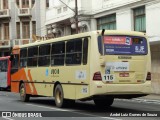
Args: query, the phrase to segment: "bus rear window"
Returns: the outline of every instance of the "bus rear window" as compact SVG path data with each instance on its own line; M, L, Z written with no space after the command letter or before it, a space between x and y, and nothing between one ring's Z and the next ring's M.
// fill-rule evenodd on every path
M100 53L102 53L103 46L104 48L104 52L105 56L107 54L113 55L111 54L116 55L114 54L121 55L146 55L148 53L147 48L147 41L146 39L142 37L132 36L106 36L100 37L99 35L98 40L98 44ZM102 37L103 39L103 40L101 39Z

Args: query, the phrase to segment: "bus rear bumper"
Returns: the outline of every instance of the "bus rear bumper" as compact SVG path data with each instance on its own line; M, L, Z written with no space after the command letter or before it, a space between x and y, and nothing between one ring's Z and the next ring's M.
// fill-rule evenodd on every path
M98 82L96 82L93 86L94 89L92 89L91 94L94 95L144 95L151 94L152 92L151 83L152 82L148 81L142 84L101 84Z

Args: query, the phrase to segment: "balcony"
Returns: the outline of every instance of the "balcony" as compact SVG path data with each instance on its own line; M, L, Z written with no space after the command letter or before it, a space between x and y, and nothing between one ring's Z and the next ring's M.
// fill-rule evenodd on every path
M22 8L18 9L18 16L21 17L30 17L31 16L31 12L30 8Z
M11 40L0 40L0 48L9 48L11 46L10 41Z
M4 10L0 10L0 18L9 18L10 16L10 14L9 9L2 9Z
M13 40L13 46L18 45L23 45L31 43L31 40L29 39L17 39Z

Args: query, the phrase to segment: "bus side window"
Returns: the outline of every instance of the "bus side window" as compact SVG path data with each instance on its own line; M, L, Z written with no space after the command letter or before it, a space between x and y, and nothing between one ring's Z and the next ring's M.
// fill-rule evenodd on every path
M81 64L82 54L82 39L74 39L76 40L71 40L67 42L66 47L66 64L69 65L80 65Z
M38 46L34 46L36 47L32 47L28 48L28 52L27 65L28 66L32 67L33 66L37 66L38 52Z
M52 44L51 59L51 65L54 66L63 66L64 64L65 50L65 42L56 42L58 43L54 43Z
M88 38L84 38L83 47L83 65L86 65L87 64L88 52Z

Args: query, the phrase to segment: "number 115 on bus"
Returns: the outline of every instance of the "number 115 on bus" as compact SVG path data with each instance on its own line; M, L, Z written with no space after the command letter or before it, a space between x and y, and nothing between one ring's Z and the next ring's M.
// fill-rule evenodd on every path
M103 74L103 79L101 79L105 82L108 82L116 80L115 79L115 75L111 74L105 74L104 76Z

